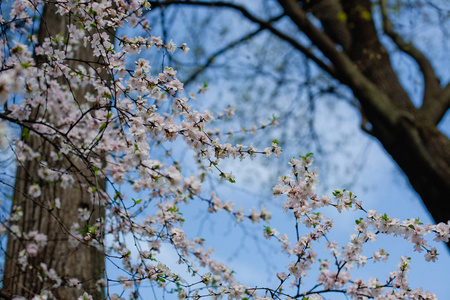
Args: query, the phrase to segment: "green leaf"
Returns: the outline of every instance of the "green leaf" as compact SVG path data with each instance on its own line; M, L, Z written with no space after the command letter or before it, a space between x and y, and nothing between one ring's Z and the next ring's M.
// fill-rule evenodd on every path
M95 227L90 228L89 231L91 234L95 234L95 233L97 226L93 226Z
M342 193L338 190L336 190L332 192L333 196L337 196Z
M174 213L178 212L178 207L174 206L175 207L172 207L168 209L169 211Z
M300 156L302 155L298 156L303 159L307 159L309 157L313 155L313 153L309 152L311 153L308 153L304 156Z
M88 233L90 229L90 226L88 225L87 224L86 228L80 230L80 233L84 235Z
M95 175L98 175L99 168L98 167L94 165L93 168Z
M28 128L24 128L22 132L22 135L26 141L27 140L31 137L30 136L29 129Z

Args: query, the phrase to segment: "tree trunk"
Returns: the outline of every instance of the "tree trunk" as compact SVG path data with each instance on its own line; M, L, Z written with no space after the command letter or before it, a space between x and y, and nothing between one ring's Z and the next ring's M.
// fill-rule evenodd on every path
M436 223L442 222L447 223L450 218L450 203L449 199L450 191L450 142L448 138L438 130L426 119L417 114L406 114L399 121L395 128L390 128L375 116L368 117L373 127L371 132L381 143L386 150L403 171L408 178L412 186L421 197L427 209Z
M422 109L415 108L394 71L387 51L380 41L371 15L372 3L367 0L361 1L351 0L343 1L345 10L348 17L348 27L352 37L352 46L348 55L361 72L375 85L379 91L387 96L395 111L385 110L386 114L397 114L396 121L390 124L384 120L391 119L373 109L367 104L376 101L382 96L372 95L372 99L367 99L358 87L350 86L360 101L364 117L372 124L371 134L378 139L386 150L400 167L408 178L412 186L421 197L425 205L436 223L450 221L450 201L446 200L450 194L450 140L438 130L431 117L429 117ZM436 90L432 94L440 92Z
M90 170L81 162L69 162L63 160L53 164L50 155L51 151L58 152L52 145L41 137L33 135L23 139L40 157L32 161L27 160L24 164L18 166L13 201L13 206L20 205L23 211L23 218L19 221L13 222L9 225L18 225L22 233L36 231L48 235L48 244L38 252L37 256L28 258L29 267L24 269L18 264L19 254L27 245L25 241L9 232L3 283L3 291L8 294L23 296L29 299L34 295L45 289L52 290L54 296L58 299L76 300L85 291L92 295L95 300L104 298L104 289L97 289L96 281L104 278L105 266L104 251L74 239L68 232L73 223L80 223L78 216L78 208L88 208L92 213L88 223L92 224L97 218L104 218L104 209L92 202L90 194L82 184L89 182L89 176L93 176L87 172L75 172L72 167L68 169L76 179L76 183L71 188L63 189L57 184L48 183L39 178L38 173L40 161L46 161L52 169L68 168L70 164L76 164L79 170ZM57 7L53 4L46 4L41 20L38 35L38 44L42 43L46 37L61 34L65 37L69 36L67 25L71 22L69 17L56 14ZM93 55L91 48L81 46L75 54L71 68L84 61L94 62L99 60ZM77 103L83 103L86 92L94 92L90 86L71 88ZM27 195L29 189L34 183L38 183L41 187L42 192L41 196L33 199ZM54 269L62 279L61 286L55 289L51 288L55 281L51 280L50 269ZM82 284L82 289L67 286L71 278L77 278ZM61 202L61 209L56 209L48 203L54 203L57 197ZM97 187L105 189L105 179L96 179ZM47 266L48 271L41 267L41 262ZM61 84L68 84L61 80ZM106 74L100 74L105 78Z
M18 222L11 222L11 225L18 225L22 233L28 233L33 230L48 235L48 242L45 248L39 251L36 257L29 258L28 262L31 267L23 270L18 262L20 253L26 246L23 240L10 233L8 238L3 285L3 289L11 294L23 296L30 299L44 289L49 289L55 283L54 279L47 282L40 281L39 277L44 277L47 272L43 269L39 268L41 263L45 263L48 269L54 269L61 278L62 287L55 289L53 293L56 299L76 299L86 291L96 299L103 299L103 291L97 291L96 281L104 277L104 255L101 251L72 239L76 246L73 246L69 241L68 229L75 223L79 223L78 214L78 208L88 208L95 213L94 219L102 216L98 208L93 208L89 193L79 186L74 188L65 189L43 182L37 176L40 161L51 161L49 154L53 150L51 145L40 138L32 136L27 141L34 150L40 153L40 159L25 162L24 166L19 166L17 172L13 205L20 205L23 211L23 218ZM33 202L27 195L28 188L35 183L40 183L42 195ZM77 278L83 285L82 290L66 286L71 278ZM53 203L57 197L61 202L61 209L48 210L49 202ZM59 167L57 164L51 167Z

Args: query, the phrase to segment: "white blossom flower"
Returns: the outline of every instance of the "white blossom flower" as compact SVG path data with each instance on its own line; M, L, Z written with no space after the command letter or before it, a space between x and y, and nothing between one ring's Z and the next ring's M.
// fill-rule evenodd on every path
M41 196L41 189L39 185L35 183L36 184L31 185L29 188L28 193L31 197L36 198L40 196Z
M176 46L174 42L172 41L174 40L170 40L169 44L167 46L167 51L171 53L172 55L176 49Z

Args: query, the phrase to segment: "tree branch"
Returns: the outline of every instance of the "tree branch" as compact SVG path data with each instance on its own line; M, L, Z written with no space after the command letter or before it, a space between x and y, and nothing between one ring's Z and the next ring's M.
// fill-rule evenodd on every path
M344 52L348 52L351 48L352 38L351 33L348 27L346 14L345 14L341 0L302 0L302 7L306 12L311 13L321 22L323 30L337 45L341 45Z
M337 75L335 69L316 56L312 51L312 50L304 46L291 37L272 26L271 21L265 21L260 19L256 17L248 11L245 7L231 3L223 2L216 2L194 1L172 0L168 0L163 2L157 1L150 1L151 6L154 8L175 4L188 5L193 5L209 7L223 7L233 9L238 11L245 17L250 21L259 25L263 29L267 29L282 40L287 42L296 49L300 51L307 57L313 61L322 69L329 74L334 77Z
M422 107L420 109L423 114L434 124L437 125L445 114L450 108L450 82L443 88L442 88L438 94L434 96L433 101L428 101L423 103Z
M334 77L351 88L361 103L366 107L370 109L385 121L391 124L395 124L399 116L399 111L395 105L390 101L389 97L365 76L354 64L347 55L337 50L335 43L323 32L313 25L308 19L305 12L302 10L295 0L278 0L285 12L297 26L300 30L304 32L306 35L333 64L336 69L336 73Z
M423 74L424 80L424 87L423 106L435 106L426 102L434 102L436 93L440 91L440 86L439 81L430 62L421 51L416 48L411 42L406 42L399 34L394 31L393 25L391 21L388 16L387 9L387 0L380 0L381 13L383 22L383 28L384 32L388 35L397 46L400 50L407 54L416 61L420 69Z
M187 85L193 81L204 71L214 62L216 58L235 47L244 42L252 38L262 31L263 29L264 28L260 27L258 29L254 31L247 34L241 38L229 44L215 52L211 55L207 59L205 64L196 69L194 73L187 79L183 81L185 85Z

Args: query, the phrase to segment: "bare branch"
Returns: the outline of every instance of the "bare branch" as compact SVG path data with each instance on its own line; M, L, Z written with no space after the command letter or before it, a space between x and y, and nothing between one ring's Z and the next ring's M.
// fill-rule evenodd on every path
M439 81L430 62L421 51L416 48L411 42L406 42L398 33L394 31L394 27L391 21L388 16L387 9L387 0L380 0L381 11L383 23L383 28L384 32L388 35L397 46L400 50L407 54L415 60L423 74L425 84L424 87L423 105L427 105L425 103L430 101L434 101L434 96L440 89L439 85Z
M448 83L438 94L433 97L431 101L424 102L420 110L421 110L426 117L434 124L437 125L445 114L450 108L450 83Z
M316 56L312 51L312 50L302 45L298 41L286 34L273 27L271 23L273 21L268 21L262 20L256 17L248 11L245 7L231 3L223 2L219 2L213 1L211 2L199 1L168 0L163 2L150 1L150 3L153 8L171 5L173 4L192 5L202 6L209 7L223 7L233 9L238 11L245 17L250 21L259 25L261 29L267 29L282 40L287 42L296 49L300 51L307 57L313 61L322 69L335 78L336 72L333 66L329 65L321 59Z
M217 58L218 57L235 47L248 40L252 38L262 31L264 29L260 27L258 29L247 34L241 38L229 44L215 52L207 58L206 63L201 66L195 70L195 72L187 79L183 81L185 85L187 85L192 82L196 80L198 76L208 68Z
M366 109L370 109L382 118L386 123L395 124L399 116L397 107L390 101L389 97L365 76L355 65L345 53L338 51L335 44L327 35L312 24L308 19L305 12L301 8L295 0L278 0L285 12L292 20L333 64L336 69L336 74L334 77L351 88L355 95Z

